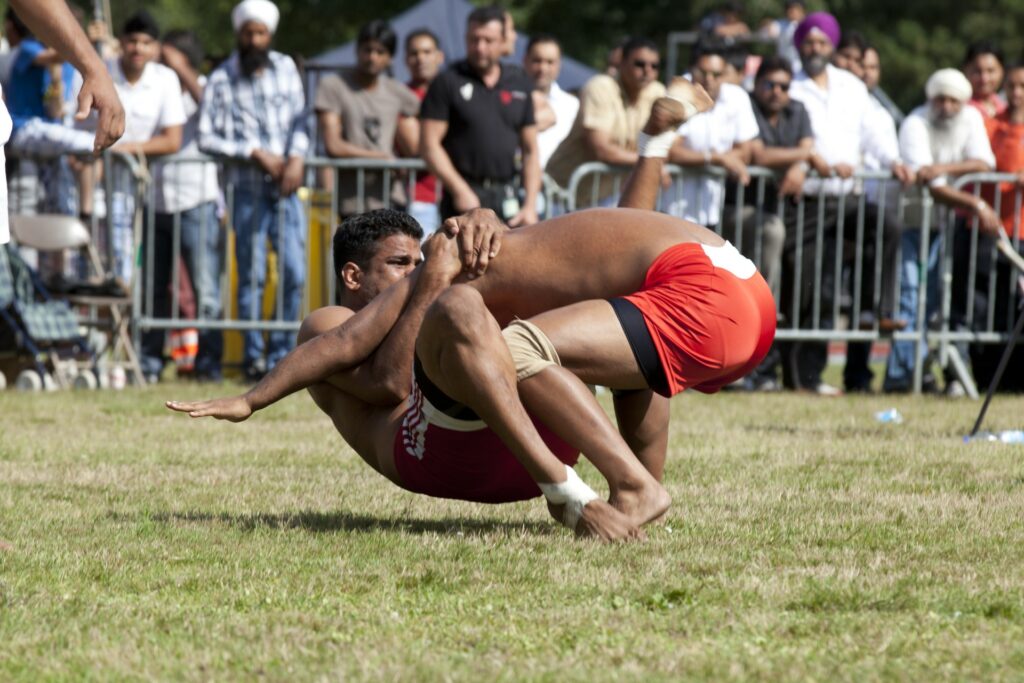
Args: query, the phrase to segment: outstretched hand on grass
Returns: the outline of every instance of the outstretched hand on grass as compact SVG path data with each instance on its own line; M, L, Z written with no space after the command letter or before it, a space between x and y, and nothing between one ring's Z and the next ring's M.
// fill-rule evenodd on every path
M174 411L188 413L190 417L196 418L209 416L221 420L226 420L237 423L246 420L253 412L251 405L245 395L202 401L189 402L169 401L165 403L166 407Z

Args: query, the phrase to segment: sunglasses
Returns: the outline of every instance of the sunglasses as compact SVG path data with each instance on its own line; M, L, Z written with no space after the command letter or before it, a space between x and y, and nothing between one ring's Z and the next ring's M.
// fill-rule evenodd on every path
M761 87L766 91L772 91L777 88L784 92L788 92L790 88L790 83L771 81L763 81Z
M632 65L637 68L656 70L658 70L660 66L660 63L656 61L633 60Z

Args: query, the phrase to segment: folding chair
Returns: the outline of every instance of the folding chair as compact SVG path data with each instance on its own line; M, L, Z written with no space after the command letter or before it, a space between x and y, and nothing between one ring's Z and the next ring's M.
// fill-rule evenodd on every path
M77 308L88 308L91 314L78 320L84 326L108 330L112 342L109 363L115 367L122 367L132 378L138 386L145 386L145 380L131 335L130 326L133 301L127 293L118 295L102 291L89 292L90 287L82 287L75 293L61 295L62 299ZM12 216L10 220L11 233L19 244L41 251L78 250L85 255L93 274L102 277L105 271L88 229L79 219L71 216L52 214ZM106 317L101 316L100 312L106 312Z

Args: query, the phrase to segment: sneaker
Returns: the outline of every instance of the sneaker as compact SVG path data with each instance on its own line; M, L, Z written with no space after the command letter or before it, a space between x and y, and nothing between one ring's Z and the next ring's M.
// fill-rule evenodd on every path
M781 386L777 379L770 377L766 377L754 380L753 386L753 390L757 392L777 392L781 391Z
M843 396L843 391L836 387L820 381L813 390L817 395L827 397L834 397Z
M957 379L953 379L946 384L945 391L945 397L956 399L966 397L967 393L966 389L961 381Z

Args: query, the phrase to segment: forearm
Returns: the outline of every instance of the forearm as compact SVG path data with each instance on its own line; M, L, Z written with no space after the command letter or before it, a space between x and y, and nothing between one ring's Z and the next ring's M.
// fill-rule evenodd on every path
M941 164L936 164L935 169L942 175L958 176L970 173L983 173L992 170L991 166L981 160L964 160L966 161Z
M189 94L197 103L202 101L203 87L196 72L191 69L181 69L176 71L183 90Z
M764 147L754 153L753 162L757 165L772 168L785 168L790 166L795 163L808 162L811 150L800 148L770 147Z
M106 74L106 70L101 59L78 24L64 0L11 0L9 4L44 45L59 46L59 52L81 72L86 79L101 73Z
M953 189L948 185L930 186L930 191L933 198L938 202L953 207L976 211L979 203L983 200L969 193Z
M702 151L691 149L680 144L678 142L670 149L668 158L669 162L680 166L689 167L694 167L705 166L714 164L718 155L709 151Z
M638 153L611 143L601 145L591 145L591 150L597 161L614 166L633 166L639 159Z
M423 158L432 173L439 178L449 194L454 194L473 192L470 187L455 168L448 154L440 144L432 141L423 143Z
M304 389L363 362L381 343L395 324L412 291L412 278L405 278L391 286L364 308L335 329L313 338L294 349L274 367L272 371L244 395L253 411L262 409L295 392Z
M414 280L411 296L402 313L370 361L371 380L387 391L391 404L402 400L408 393L411 384L410 379L413 375L413 365L416 340L426 313L432 303L450 284L449 280L431 271L428 265L423 265L409 277Z
M138 152L148 156L160 156L174 154L180 150L182 137L180 127L177 132L169 131L163 131L149 140L144 142L126 145L134 152Z
M329 156L335 158L359 158L382 159L390 158L390 154L376 150L366 149L340 138L325 140L325 148Z
M525 193L524 201L526 205L531 207L536 206L537 198L540 192L542 180L538 154L536 148L524 150L523 159L523 182Z

